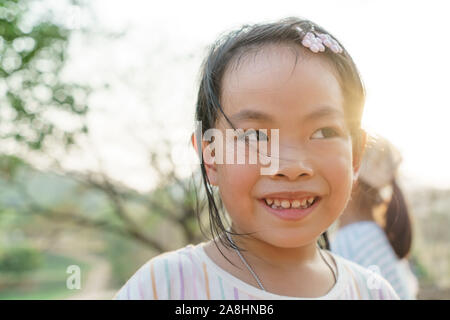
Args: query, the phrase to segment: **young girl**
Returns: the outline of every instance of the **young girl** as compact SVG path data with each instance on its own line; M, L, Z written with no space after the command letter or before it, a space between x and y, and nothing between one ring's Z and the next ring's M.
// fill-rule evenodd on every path
M331 253L329 249L326 230L342 213L349 199L365 144L365 134L360 125L364 101L363 85L352 59L342 45L324 29L310 21L296 18L289 18L277 22L245 26L224 36L213 45L204 63L197 102L196 119L201 125L201 131L192 136L192 141L202 160L200 165L208 203L212 240L162 254L151 259L135 273L116 295L115 299L399 299L387 281L371 271ZM220 146L230 147L230 139L224 138L231 129L239 133L232 140L245 141L245 163L238 162L226 149L227 161L222 161ZM274 170L261 174L268 163L252 163L247 161L255 150L248 140L269 143L269 150L256 149L258 154L276 164ZM200 138L215 129L214 139Z
M400 188L396 180L396 174L401 160L401 156L397 149L387 140L379 136L373 136L367 141L366 149L362 162L357 185L353 189L353 194L347 206L339 220L339 228L336 233L332 234L330 244L332 252L366 267L373 267L378 268L380 273L393 287L401 299L415 299L418 292L418 282L411 270L407 259L412 245L412 231L411 220L407 204ZM382 190L391 189L390 195L382 196Z

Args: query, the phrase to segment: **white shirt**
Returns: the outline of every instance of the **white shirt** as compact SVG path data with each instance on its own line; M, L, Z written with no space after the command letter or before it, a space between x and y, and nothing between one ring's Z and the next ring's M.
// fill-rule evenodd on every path
M172 299L176 300L191 299L195 300L200 299L226 300L257 299L271 300L308 299L275 294L251 285L237 278L220 267L208 257L202 243L195 246L191 244L179 249L162 254L152 258L135 272L135 273L125 284L114 297L114 299ZM323 296L311 299L399 299L397 295L389 283L379 275L343 258L326 251L335 259L337 267L337 281L331 290Z

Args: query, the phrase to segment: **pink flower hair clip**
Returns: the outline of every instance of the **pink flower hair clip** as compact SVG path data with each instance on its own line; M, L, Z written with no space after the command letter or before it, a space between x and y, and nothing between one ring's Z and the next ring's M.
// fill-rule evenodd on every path
M305 34L302 40L302 45L310 49L313 53L321 52L325 51L325 47L327 47L335 53L342 53L343 50L336 40L333 39L329 34L319 33L314 30L314 26L311 27L311 31L307 32L306 35L304 30L297 26L296 28L301 34Z

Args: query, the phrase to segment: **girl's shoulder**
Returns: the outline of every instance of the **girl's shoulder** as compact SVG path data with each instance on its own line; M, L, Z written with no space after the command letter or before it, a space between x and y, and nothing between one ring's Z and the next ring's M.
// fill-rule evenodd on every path
M119 300L124 299L138 300L143 299L170 299L173 294L171 289L179 276L184 272L192 271L192 269L198 268L200 262L195 251L196 246L190 244L181 248L159 254L151 258L142 265L130 278L115 295L113 299Z
M380 275L380 271L376 268L366 268L333 252L330 252L336 262L339 266L338 268L343 274L340 275L345 283L347 290L350 299L356 298L357 299L382 299L395 300L399 298L395 291L388 281Z

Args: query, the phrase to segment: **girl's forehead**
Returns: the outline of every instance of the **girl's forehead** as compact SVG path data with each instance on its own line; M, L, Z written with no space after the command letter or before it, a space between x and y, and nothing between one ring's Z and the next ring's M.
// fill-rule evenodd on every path
M243 56L226 71L222 83L221 103L226 114L238 112L243 108L266 108L289 113L305 111L318 105L328 105L338 109L343 109L343 95L336 73L329 62L317 55L300 52L298 48L287 46L269 46L262 48L258 51ZM294 106L303 108L292 108Z

